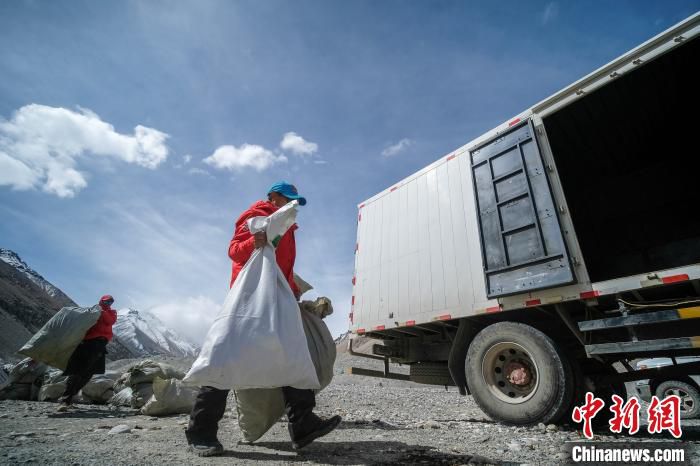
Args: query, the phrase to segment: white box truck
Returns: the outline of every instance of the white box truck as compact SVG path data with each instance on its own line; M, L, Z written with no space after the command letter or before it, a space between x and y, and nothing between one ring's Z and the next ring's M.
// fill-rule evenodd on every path
M695 138L700 104L700 14L696 14L359 205L357 239L350 326L353 339L362 335L382 341L364 356L384 361L384 371L348 368L354 374L411 379L417 382L457 386L462 394L470 394L491 418L516 425L563 420L587 390L604 397L623 392L625 382L642 379L689 379L688 373L700 373L699 364L676 364L656 369L634 370L631 359L700 355L700 145ZM390 372L392 363L410 364L410 376Z

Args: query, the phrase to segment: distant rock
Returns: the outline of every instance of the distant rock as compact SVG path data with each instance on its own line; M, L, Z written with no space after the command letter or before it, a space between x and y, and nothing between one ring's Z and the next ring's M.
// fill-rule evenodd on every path
M123 424L116 426L109 430L108 434L118 434L129 433L131 432L131 428L127 425Z

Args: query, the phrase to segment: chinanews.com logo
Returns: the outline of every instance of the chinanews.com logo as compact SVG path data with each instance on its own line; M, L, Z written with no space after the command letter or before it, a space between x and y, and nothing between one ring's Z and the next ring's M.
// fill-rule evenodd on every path
M680 418L680 398L676 395L670 395L660 401L657 396L653 396L646 412L648 423L646 429L649 434L658 434L666 431L676 438L680 438L682 434ZM640 414L641 408L639 400L633 397L625 402L619 395L612 395L613 404L608 409L613 413L613 417L608 421L610 433L621 433L623 428L628 430L629 435L635 435L640 430ZM582 432L587 439L593 439L593 419L605 407L605 400L595 397L593 393L587 392L585 398L585 404L575 407L572 413L572 420L577 423L583 423Z
M616 465L620 464L633 465L650 465L689 464L687 447L681 442L658 441L654 439L634 442L626 441L589 442L594 438L593 420L605 407L605 401L588 392L583 405L575 407L572 413L572 420L582 425L583 436L590 441L582 442L567 442L567 450L574 464ZM681 401L677 395L671 395L661 400L654 395L645 411L646 419L646 431L650 434L660 434L667 432L676 439L681 438L682 434L680 411ZM639 400L634 397L626 401L618 395L613 395L609 410L612 415L608 422L608 430L614 434L621 434L625 429L629 435L636 435L640 430L641 420L643 412Z

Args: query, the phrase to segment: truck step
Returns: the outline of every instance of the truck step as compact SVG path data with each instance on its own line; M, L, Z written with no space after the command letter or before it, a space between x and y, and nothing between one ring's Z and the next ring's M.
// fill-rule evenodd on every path
M579 322L578 326L581 331L593 331L614 328L634 326L658 323L669 322L686 319L700 318L700 306L687 308L666 310L654 312L607 318Z
M654 340L629 341L623 342L593 344L584 346L588 355L595 355L621 353L631 353L686 349L700 348L700 336L691 336L693 337L670 338Z
M409 380L409 375L405 374L388 373L386 374L382 371L372 370L361 368L353 367L349 367L345 369L345 373L349 375L357 375L373 377L385 378L399 380Z

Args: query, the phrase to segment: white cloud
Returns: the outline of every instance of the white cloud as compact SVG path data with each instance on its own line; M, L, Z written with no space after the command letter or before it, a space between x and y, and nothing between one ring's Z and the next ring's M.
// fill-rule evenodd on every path
M259 172L263 171L276 164L287 162L287 158L283 155L277 155L271 151L259 145L244 144L237 148L232 145L226 145L218 147L213 154L202 161L218 169L227 169L233 171L240 171L247 168L251 168Z
M222 304L214 301L208 297L204 296L196 296L156 305L156 306L148 310L159 318L167 327L184 336L197 345L201 347L207 333Z
M559 8L557 2L550 2L545 8L541 15L541 24L545 25L557 18Z
M186 164L190 163L192 159L192 156L188 154L183 156L183 163Z
M405 138L399 141L399 142L388 147L381 152L381 155L385 157L391 157L397 155L412 145L413 141L409 139Z
M9 121L0 118L0 186L10 186L14 189L23 190L41 187L44 191L62 197L72 197L87 186L86 174L76 168L80 159L88 154L113 157L128 163L133 163L153 170L168 157L169 150L165 143L169 135L155 129L137 125L132 135L118 133L111 124L102 121L98 115L88 109L80 108L76 111L36 104L30 104L17 110Z
M211 176L209 172L200 168L194 167L188 170L188 174L196 175L200 175Z
M280 143L280 147L284 150L288 150L297 155L304 156L312 155L318 151L318 144L306 140L294 132L285 133L281 142Z

